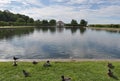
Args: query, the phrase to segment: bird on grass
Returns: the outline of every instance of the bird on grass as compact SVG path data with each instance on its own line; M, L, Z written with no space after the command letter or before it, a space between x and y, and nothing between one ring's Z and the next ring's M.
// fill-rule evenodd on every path
M13 66L17 66L17 62L15 60L13 63Z
M111 64L113 63L108 63L107 67L108 65L108 68L113 69L115 67Z
M33 62L31 63L35 65L39 63L35 61L33 61Z
M113 77L113 72L109 69L108 68L108 73L107 73L109 77Z
M45 62L43 66L46 67L50 67L51 65L49 59L46 63Z
M20 59L14 56L13 59L15 61L18 59Z
M25 77L29 77L29 73L24 70L23 69L23 73Z
M65 78L63 74L61 77L62 81L71 81L71 78L66 77Z

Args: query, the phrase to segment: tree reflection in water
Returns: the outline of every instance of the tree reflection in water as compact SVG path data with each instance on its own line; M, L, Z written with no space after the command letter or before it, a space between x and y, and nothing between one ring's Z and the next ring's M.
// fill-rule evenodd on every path
M20 37L25 35L29 35L29 34L34 32L34 28L13 28L11 29L0 29L0 39L11 39L15 36Z

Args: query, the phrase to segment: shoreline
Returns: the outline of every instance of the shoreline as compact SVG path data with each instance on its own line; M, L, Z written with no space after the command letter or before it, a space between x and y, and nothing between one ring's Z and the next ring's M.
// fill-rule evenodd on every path
M0 29L7 29L20 28L34 28L36 26L0 26Z
M18 59L19 62L29 62L36 61L40 62L49 60L53 62L81 62L84 61L82 62L89 61L118 61L119 63L120 59ZM12 62L14 60L12 59L0 59L0 62Z

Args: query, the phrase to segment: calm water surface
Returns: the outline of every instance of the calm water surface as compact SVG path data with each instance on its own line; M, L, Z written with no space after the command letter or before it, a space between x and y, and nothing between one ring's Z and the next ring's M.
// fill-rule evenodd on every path
M92 59L119 59L120 57L120 32L118 31L106 31L94 30L86 28L79 29L79 28L38 28L26 28L22 29L0 29L0 59L10 59L14 56L16 56L23 59L57 59L59 58L64 59L73 58Z

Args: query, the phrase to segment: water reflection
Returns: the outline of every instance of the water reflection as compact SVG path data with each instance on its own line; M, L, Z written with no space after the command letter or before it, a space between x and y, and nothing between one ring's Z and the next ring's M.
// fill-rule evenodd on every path
M53 28L49 28L49 30L51 33L55 33L56 32L56 28L52 27Z
M115 29L111 30L113 29L92 29L90 30L96 31L100 32L98 31L104 31L112 34L113 33L120 33L120 30L119 29L113 30Z
M120 33L120 31L112 30L106 30L106 32L111 33Z
M30 29L26 28L21 28L19 29L0 29L0 39L11 39L15 36L16 36L20 37L25 35L29 35L29 34L34 32L34 28L28 28Z
M84 34L86 30L86 28L85 27L77 28L79 27L71 28L68 27L64 29L69 30L71 30L71 33L74 34L78 31L76 30L79 30L80 34Z
M61 58L80 58L95 59L93 58L100 59L106 59L110 58L111 59L115 58L120 58L120 35L113 32L115 34L111 34L111 32L101 30L93 30L85 28L68 28L70 27L64 28L58 28L50 27L52 28L46 27L43 28L39 27L38 28L24 29L4 29L0 30L0 58L4 58L6 59L11 58L14 56L18 56L19 58L28 59L41 59L56 58L54 59ZM3 39L5 40L2 40Z
M76 27L72 28L70 27L62 28L58 27L60 28L50 27L37 27L36 30L38 31L42 31L44 33L48 33L46 32L50 31L50 33L54 33L57 32L61 33L65 31L63 30L70 30L72 34L75 34L79 29L80 34L84 34L86 30L86 28L80 27L82 28Z
M55 33L56 32L56 28L54 27L36 27L36 29L35 27L36 31L40 32L41 30L43 33L47 33L49 30L51 33Z
M57 32L62 33L64 30L64 28L59 28L61 27L57 28Z
M1 29L0 32L0 39L11 39L16 36L20 37L26 35L32 34L34 31L38 31L38 32L42 31L43 33L47 33L49 30L51 34L52 33L55 34L53 33L57 32L61 33L65 30L63 29L70 30L72 34L76 33L78 29L79 31L80 29L80 33L83 34L86 30L86 28L62 28L48 27L37 27L35 28L26 28L12 29Z

